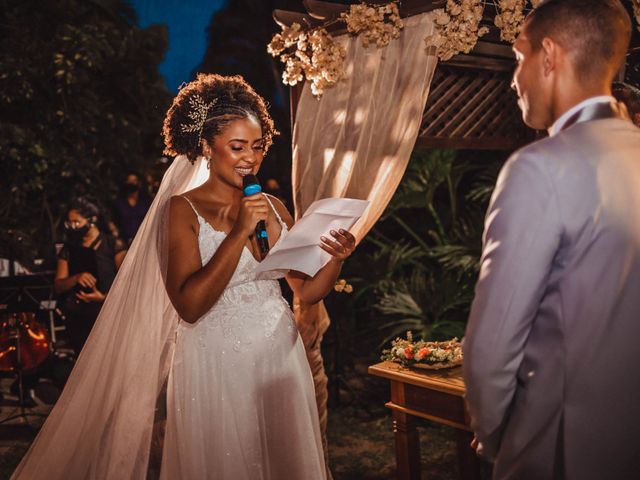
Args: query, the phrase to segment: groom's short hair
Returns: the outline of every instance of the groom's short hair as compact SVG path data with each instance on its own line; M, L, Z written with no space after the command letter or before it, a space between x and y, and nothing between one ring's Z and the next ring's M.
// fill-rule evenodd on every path
M568 51L573 60L573 64L577 74L587 81L606 78L610 81L623 64L631 37L631 19L619 0L546 0L530 13L525 24L526 36L535 52L540 47L544 38L548 37Z

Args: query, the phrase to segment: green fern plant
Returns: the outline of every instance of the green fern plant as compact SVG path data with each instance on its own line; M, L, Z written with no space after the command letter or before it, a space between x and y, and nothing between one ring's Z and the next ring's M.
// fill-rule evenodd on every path
M417 151L413 154L405 176L389 206L366 240L364 247L367 253L361 258L359 272L366 268L367 276L355 275L349 278L351 282L359 285L356 289L355 304L369 311L369 319L376 327L374 331L381 346L410 329L419 339L442 340L463 335L479 267L484 215L502 160L500 156L489 160L449 150Z

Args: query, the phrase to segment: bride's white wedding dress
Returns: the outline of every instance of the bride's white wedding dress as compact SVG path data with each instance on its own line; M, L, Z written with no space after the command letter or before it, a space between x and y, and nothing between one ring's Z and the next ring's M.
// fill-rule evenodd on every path
M167 403L167 422L161 472L162 479L305 480L325 479L326 475L313 382L302 342L294 322L292 310L282 296L278 280L284 275L273 272L257 275L254 270L258 263L246 246L231 280L216 304L194 324L181 321L177 330L174 358L169 376ZM203 266L209 261L227 234L214 229L194 208L199 224L198 242ZM282 227L279 240L287 234L287 227L273 209Z
M79 479L96 480L156 478L159 440L163 408L157 409L167 395L163 387L170 372L168 421L160 475L171 480L244 479L322 479L326 476L310 369L289 308L281 296L275 275L258 278L253 271L257 262L246 247L228 288L210 312L193 325L180 322L165 290L169 198L196 188L209 178L206 159L200 157L194 166L184 157L176 157L163 179L153 203L121 267L88 340L55 407L11 478L15 480L60 480ZM203 263L209 260L224 237L200 219L199 244Z

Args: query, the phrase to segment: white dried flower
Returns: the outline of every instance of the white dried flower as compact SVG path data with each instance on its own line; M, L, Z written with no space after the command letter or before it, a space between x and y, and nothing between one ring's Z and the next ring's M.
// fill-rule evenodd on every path
M435 21L436 25L444 26L450 23L451 19L451 18L448 13L447 13L442 9L438 9L434 11L435 15Z
M276 56L280 54L285 48L285 44L284 40L280 34L275 34L272 39L270 43L268 44L267 49L268 53L272 55L272 56Z
M443 61L448 60L458 53L469 53L475 45L479 37L485 35L489 30L485 27L479 28L484 8L480 0L447 0L446 9L438 9L433 11L436 32L425 38L425 44L429 47L435 47L438 58Z
M400 31L405 27L400 17L398 8L396 3L390 3L382 6L371 6L364 4L351 5L349 11L341 13L341 17L346 21L347 28L350 33L357 35L361 38L362 43L365 48L374 42L378 48L386 47L392 39L399 38Z
M501 30L500 40L514 43L524 23L525 18L524 14L525 0L498 0L496 5L497 13L493 23Z

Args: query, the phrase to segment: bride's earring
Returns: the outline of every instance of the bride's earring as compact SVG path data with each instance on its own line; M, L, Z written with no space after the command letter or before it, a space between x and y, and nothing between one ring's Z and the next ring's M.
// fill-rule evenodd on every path
M207 157L207 169L210 170L211 166L211 157Z

